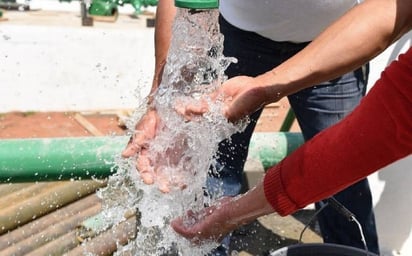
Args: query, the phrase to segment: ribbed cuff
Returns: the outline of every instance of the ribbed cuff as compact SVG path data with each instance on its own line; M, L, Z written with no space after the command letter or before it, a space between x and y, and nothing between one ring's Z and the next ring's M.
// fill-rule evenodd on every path
M292 202L288 196L284 188L281 177L281 169L283 161L278 164L272 167L266 172L264 179L264 191L266 199L270 203L273 208L279 215L284 216L288 215L298 210L298 208L295 203Z

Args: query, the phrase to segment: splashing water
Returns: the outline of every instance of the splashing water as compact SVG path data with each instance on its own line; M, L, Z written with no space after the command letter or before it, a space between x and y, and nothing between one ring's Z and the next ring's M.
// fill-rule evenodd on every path
M216 246L216 242L208 242L196 246L174 232L170 226L170 221L178 216L182 216L189 208L196 211L211 203L210 198L204 196L204 192L208 170L213 163L213 157L217 150L219 142L234 133L243 130L247 124L246 120L235 125L228 122L221 113L222 103L211 103L211 111L191 122L185 122L182 116L175 112L174 107L177 101L196 101L202 95L206 95L218 87L225 80L224 71L230 63L237 60L223 56L223 37L218 28L218 10L195 12L185 9L178 9L173 28L173 36L161 83L153 101L162 122L156 137L149 146L151 160L162 167L158 170L173 186L169 194L161 193L156 185L146 185L140 179L134 167L134 161L122 159L117 160L118 172L110 178L107 187L98 192L103 201L105 221L114 225L124 219L124 212L134 208L139 214L138 232L135 239L117 251L115 255L204 255ZM134 119L138 120L146 108L139 109ZM187 186L183 190L178 185L183 183Z

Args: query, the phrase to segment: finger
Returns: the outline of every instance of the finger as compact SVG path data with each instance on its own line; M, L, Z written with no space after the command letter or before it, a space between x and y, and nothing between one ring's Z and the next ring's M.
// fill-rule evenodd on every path
M154 179L153 166L151 166L151 162L148 156L148 152L147 149L143 149L141 153L139 155L136 162L136 167L140 174L140 176L144 183L150 185L154 183Z
M130 138L128 143L126 147L122 152L122 157L130 157L134 155L140 151L143 146L147 145L147 139L146 135L142 132L140 131L136 131L132 137Z
M127 158L132 156L139 152L140 150L140 146L131 142L129 142L126 147L122 152L121 155L123 158Z
M174 178L173 182L175 187L180 188L178 189L183 190L188 187L187 186L186 182L184 180L183 174L181 173L180 172L179 177L177 174Z
M122 157L130 157L139 152L141 147L137 142L142 140L142 138L136 136L136 133L132 135L127 143L126 147L123 151L122 153Z
M209 105L206 100L201 100L201 102L197 104L190 104L186 106L184 114L186 117L190 117L194 115L202 115L207 112L209 111Z
M203 114L209 111L209 106L208 102L204 99L200 99L199 101L193 102L188 102L180 101L176 103L174 107L176 111L177 112L181 115L187 120L192 120L194 116L204 115Z
M191 121L192 117L193 116L186 116L186 107L183 103L179 102L181 103L176 104L174 108L176 112L182 116L185 120L186 121Z
M166 176L168 175L164 173L164 169L160 167L160 168L156 170L156 180L159 190L163 193L169 193L171 190L171 184L169 179L170 178Z
M140 171L140 176L143 182L148 185L152 185L154 182L154 178L152 173L147 171L142 171L141 173Z
M161 192L166 194L169 193L170 193L170 187L168 183L164 182L159 182L158 187Z
M175 232L187 239L192 243L196 245L198 245L200 244L202 240L199 237L200 234L201 236L201 232L197 232L190 226L186 225L184 219L180 217L171 221L171 225Z
M191 233L188 232L188 229L191 228L187 225L185 225L185 222L183 217L179 217L171 221L171 225L174 230L179 234L187 238L192 238Z
M192 104L186 99L188 98L178 98L175 102L174 107L175 111L179 114L183 116L186 121L190 121L191 120L191 116L185 116L186 108L189 104Z

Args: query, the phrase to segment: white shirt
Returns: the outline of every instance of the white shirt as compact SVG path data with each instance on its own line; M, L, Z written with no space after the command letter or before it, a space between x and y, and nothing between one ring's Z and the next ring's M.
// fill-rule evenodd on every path
M220 12L227 21L233 25L243 30L255 32L267 38L277 41L306 42L312 40L323 30L330 24L359 2L359 0L220 0Z

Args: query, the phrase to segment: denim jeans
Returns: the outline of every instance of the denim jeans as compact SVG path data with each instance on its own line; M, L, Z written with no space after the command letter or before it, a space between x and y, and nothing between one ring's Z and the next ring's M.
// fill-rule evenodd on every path
M290 103L305 139L308 140L324 129L336 123L353 110L359 103L365 93L368 74L368 64L363 67L332 80L300 91L287 97ZM270 70L283 62L304 48L309 43L274 42L255 33L239 30L220 17L220 29L224 36L224 55L238 58L238 62L229 66L225 73L229 78L234 76L241 75L255 76ZM216 159L217 163L213 171L209 176L207 187L212 194L221 186L224 194L233 196L242 192L244 181L243 169L247 156L250 139L261 112L261 110L251 115L251 123L244 132L235 134L231 138L220 143ZM334 196L337 200L352 212L361 224L369 250L379 255L378 241L373 210L371 192L366 178ZM364 249L359 230L355 223L351 222L331 207L326 207L318 217L319 224L324 242L347 245Z

